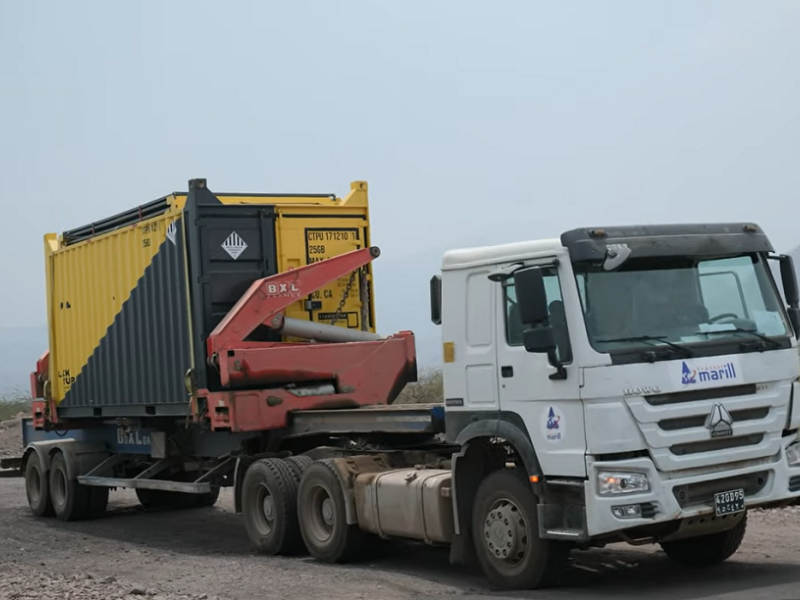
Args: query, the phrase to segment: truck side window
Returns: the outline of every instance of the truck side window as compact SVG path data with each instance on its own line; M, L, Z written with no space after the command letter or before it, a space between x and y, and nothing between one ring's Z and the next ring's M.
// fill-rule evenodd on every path
M558 275L556 269L545 269L545 286L549 307L550 324L553 328L556 342L558 359L563 363L569 363L572 359L571 347ZM513 279L509 279L504 284L505 322L506 342L511 346L522 346L524 326L521 320Z

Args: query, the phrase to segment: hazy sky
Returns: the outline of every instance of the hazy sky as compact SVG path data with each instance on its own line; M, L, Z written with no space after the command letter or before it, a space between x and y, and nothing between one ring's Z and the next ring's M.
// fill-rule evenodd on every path
M351 179L369 180L375 243L383 249L382 261L403 261L410 295L424 296L429 272L419 275L416 264L434 265L444 247L557 235L566 228L617 223L743 219L759 221L782 251L800 244L800 1L499 2L437 1L115 2L0 0L0 204L2 208L0 326L44 324L42 237L185 188L189 177L206 177L212 191L347 192ZM403 299L379 297L383 315Z

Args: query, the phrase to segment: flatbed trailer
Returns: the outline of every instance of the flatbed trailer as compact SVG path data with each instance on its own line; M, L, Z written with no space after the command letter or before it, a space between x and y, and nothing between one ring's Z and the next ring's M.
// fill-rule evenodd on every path
M797 356L800 301L791 257L774 255L768 237L753 223L737 223L574 229L561 237L448 252L430 286L432 321L442 329L444 405L394 405L403 387L417 380L414 335L407 331L381 336L375 329L370 263L380 255L364 231L357 244L332 253L319 242L341 238L332 225L305 228L306 262L279 269L269 267L270 234L291 230L292 199L280 199L283 218L272 221L264 199L221 202L200 179L191 181L187 197L136 212L47 242L51 352L41 357L32 376L33 412L21 466L32 512L69 521L102 516L111 488L133 488L144 506L199 507L215 503L221 487L230 487L252 545L265 555L308 553L321 562L347 562L371 554L386 540L405 539L449 546L453 563L476 562L494 586L506 589L537 588L555 583L571 550L617 542L658 543L672 559L695 566L715 565L733 555L744 537L749 509L785 506L800 499L800 363ZM95 351L69 337L83 335L79 320L107 295L86 293L61 280L91 252L96 228L99 249L132 222L145 237L164 230L159 249L144 243L149 264L131 296L123 306ZM364 203L334 202L306 211L305 218L367 218ZM175 328L152 333L136 314L158 316L159 301L173 311ZM766 261L779 260L787 306L782 301ZM237 266L257 234L261 251L246 268ZM140 375L152 368L154 380L127 384L127 366ZM237 297L226 287L208 286L236 279ZM351 195L366 194L365 182L354 182ZM80 370L64 367L77 357L85 361ZM352 320L338 318L349 305Z

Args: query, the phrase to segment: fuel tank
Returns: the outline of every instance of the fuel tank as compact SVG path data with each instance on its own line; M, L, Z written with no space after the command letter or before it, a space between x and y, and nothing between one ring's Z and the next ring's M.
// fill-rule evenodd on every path
M450 470L405 468L377 473L365 473L355 477L354 488L358 521L362 529L381 536L422 540L428 543L450 543L454 533L453 511L451 495L452 474Z

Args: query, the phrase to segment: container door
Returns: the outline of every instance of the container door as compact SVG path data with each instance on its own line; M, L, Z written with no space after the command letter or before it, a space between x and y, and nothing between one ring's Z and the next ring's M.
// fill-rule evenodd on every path
M192 296L194 339L196 355L196 384L198 388L218 389L219 383L216 374L212 369L206 369L206 340L213 330L256 280L276 273L274 211L271 206L223 205L209 193L206 202L191 202L191 197L187 199L186 210L190 215L186 225L190 228L188 249L190 269L189 287Z

